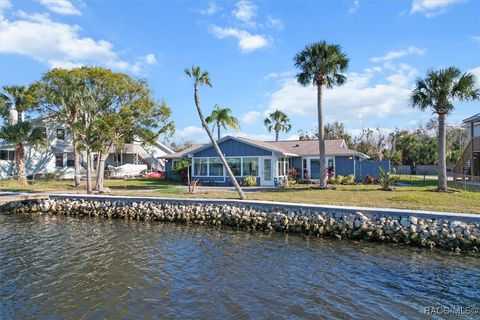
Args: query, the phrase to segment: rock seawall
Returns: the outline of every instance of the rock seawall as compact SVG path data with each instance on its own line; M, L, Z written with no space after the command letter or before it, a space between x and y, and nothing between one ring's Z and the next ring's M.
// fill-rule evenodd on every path
M258 206L236 203L183 202L179 200L152 201L130 200L60 198L56 199L13 202L1 207L0 211L9 211L15 213L26 213L130 219L211 225L218 226L222 225L250 230L286 232L300 234L372 241L392 242L431 248L437 247L450 250L479 253L480 247L480 222L467 222L435 217L430 218L390 214L371 215L357 211L334 210L336 209L322 210L318 208L289 208L272 206Z

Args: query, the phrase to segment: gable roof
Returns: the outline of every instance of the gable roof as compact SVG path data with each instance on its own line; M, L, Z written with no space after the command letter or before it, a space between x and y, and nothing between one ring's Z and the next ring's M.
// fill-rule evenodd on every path
M280 155L296 157L317 156L319 153L319 147L318 140L299 140L277 141L260 141L242 137L235 137L226 135L216 142L220 143L231 139L245 143ZM369 157L364 154L354 150L348 149L344 140L340 139L335 140L325 140L326 154L328 156L358 156L365 159ZM186 157L190 154L196 153L212 146L210 142L209 144L194 145L182 151L167 155L164 156L165 159L173 159Z

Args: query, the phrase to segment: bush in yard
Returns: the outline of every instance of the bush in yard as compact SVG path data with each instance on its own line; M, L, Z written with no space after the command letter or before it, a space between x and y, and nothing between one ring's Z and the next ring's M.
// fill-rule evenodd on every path
M345 176L339 175L337 175L333 180L332 178L332 183L334 184L351 185L355 184L355 179L354 175Z
M381 167L379 167L380 175L379 181L382 190L389 191L393 190L392 186L393 186L395 182L399 180L399 176L395 175L395 173L392 169L391 171L387 171Z
M248 176L244 178L244 182L246 186L256 186L257 184L257 178L252 176Z

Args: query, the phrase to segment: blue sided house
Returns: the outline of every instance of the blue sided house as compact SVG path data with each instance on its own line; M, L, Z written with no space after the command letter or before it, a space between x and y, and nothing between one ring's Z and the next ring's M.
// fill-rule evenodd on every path
M226 136L217 141L217 142L233 173L238 180L248 176L257 177L257 185L264 186L277 186L287 177L290 168L296 168L298 178L315 180L320 178L319 151L319 145L318 140L301 141L261 141L249 139L242 137ZM202 145L196 145L179 152L163 156L166 160L165 170L167 178L175 180L180 178L174 173L175 163L183 159L188 159L192 162L191 173L192 178L199 179L205 184L231 185L230 180L211 143ZM367 175L379 178L379 167L390 170L390 160L378 161L369 161L365 154L348 148L344 140L325 140L327 172L343 176L354 175L358 182Z

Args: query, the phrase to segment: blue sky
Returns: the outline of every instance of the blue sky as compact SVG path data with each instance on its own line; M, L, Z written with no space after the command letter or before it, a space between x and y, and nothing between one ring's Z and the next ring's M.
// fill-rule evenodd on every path
M273 139L263 126L263 120L269 111L280 109L289 114L293 126L291 132L281 134L281 139L294 138L299 129L310 130L316 127L316 90L312 87L300 87L295 81L294 55L309 43L321 40L340 44L349 57L348 81L344 86L326 91L324 102L327 121L340 120L355 134L363 128L413 128L431 118L430 112L421 113L409 107L407 99L416 78L424 75L428 69L453 66L475 73L480 80L480 0L438 0L370 1L364 0L312 1L170 1L0 0L1 13L0 30L0 85L27 84L38 79L51 67L72 67L86 64L106 67L148 80L158 99L164 99L173 111L172 116L177 128L175 139L206 141L193 102L191 81L183 75L184 68L196 64L209 71L213 80L213 88L201 88L200 95L205 112L209 113L215 104L231 108L241 123L241 135L262 139ZM456 109L449 119L450 123L459 123L462 119L480 111L478 103L456 103Z

